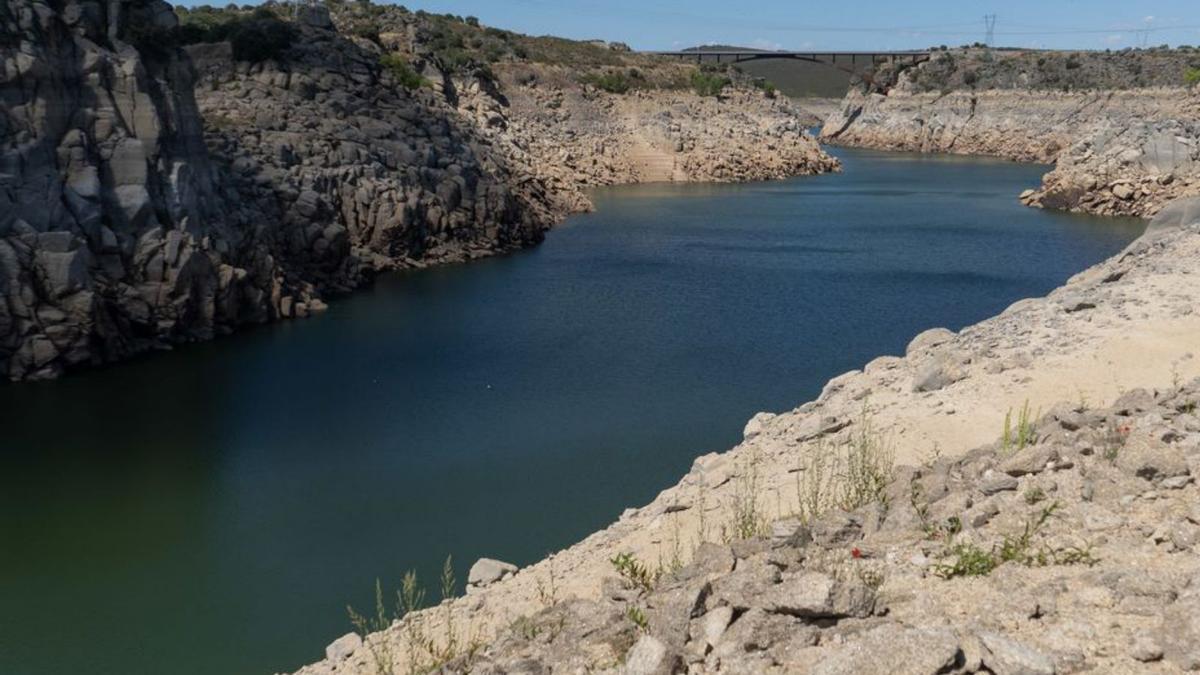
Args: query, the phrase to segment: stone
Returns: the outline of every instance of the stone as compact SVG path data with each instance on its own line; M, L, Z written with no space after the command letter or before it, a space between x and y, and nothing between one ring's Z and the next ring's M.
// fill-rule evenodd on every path
M821 572L805 571L784 577L781 582L766 592L764 607L769 611L810 620L849 617L863 618L871 615L874 610L876 598L874 590L855 580L841 581Z
M982 632L977 634L985 649L983 660L985 666L996 675L1054 675L1056 668L1052 660L1039 652L1015 640L993 632Z
M1200 583L1194 580L1193 586L1175 601L1163 610L1162 630L1159 634L1163 655L1166 661L1183 670L1200 670Z
M698 637L710 648L715 647L718 643L733 619L733 607L723 606L711 610L700 619L700 633Z
M1015 477L1004 474L985 476L979 485L979 491L988 496L996 494L1000 492L1017 490L1019 486L1019 482Z
M481 558L474 563L468 572L468 585L479 587L487 586L514 574L518 571L518 567L510 563L487 558Z
M340 662L345 660L354 654L363 644L362 638L356 633L347 633L328 645L325 650L326 659L335 662Z
M944 328L934 328L925 331L919 334L911 340L906 349L906 356L911 357L919 353L939 346L954 340L956 334L948 329Z
M935 673L951 672L964 659L957 637L949 630L909 628L892 622L867 631L851 643L824 653L813 664L811 672L815 675L859 675L867 673L887 672L891 675L929 675Z
M1059 302L1065 312L1072 313L1096 308L1095 301L1077 293L1065 293L1060 297Z
M1000 464L999 470L1010 476L1015 477L1041 473L1051 467L1059 458L1058 450L1054 446L1044 445L1025 447Z
M748 441L760 435L769 421L775 417L772 413L760 412L752 417L745 426L743 432L743 438Z
M669 675L678 671L680 664L680 657L672 652L663 642L650 635L642 635L626 655L623 671L624 675Z
M961 358L955 355L947 354L938 354L925 362L914 372L912 387L913 392L928 392L940 390L967 377L967 371L963 368Z
M1148 634L1142 633L1136 636L1130 650L1130 656L1136 660L1145 663L1158 661L1162 659L1164 654L1163 648L1154 637Z

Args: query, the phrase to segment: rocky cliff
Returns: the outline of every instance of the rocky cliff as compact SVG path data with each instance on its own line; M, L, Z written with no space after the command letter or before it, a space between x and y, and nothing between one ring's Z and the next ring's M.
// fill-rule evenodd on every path
M801 130L803 117L788 105L731 87L723 102L674 89L624 98L589 84L589 74L645 57L623 56L617 47L528 37L388 6L335 4L333 18L324 6L183 11L183 24L169 4L147 0L70 0L53 6L39 0L15 0L0 6L0 140L0 370L11 379L45 378L178 343L208 339L249 323L309 315L324 308L329 294L351 290L382 270L472 259L535 244L566 214L590 207L584 190L591 185L655 180L740 180L827 171L837 167ZM497 77L495 71L518 68L560 72L560 86L550 90L529 73ZM649 82L679 82L681 67L644 62ZM488 48L492 63L463 52L466 40ZM496 56L489 48L502 42L509 51ZM558 108L546 96L570 99Z
M54 376L71 367L114 360L163 344L203 339L247 321L266 320L275 311L271 298L286 294L304 298L310 289L285 277L263 234L228 209L237 200L205 151L201 121L193 96L193 73L188 61L173 49L148 58L134 45L141 35L172 29L177 18L166 3L134 0L65 2L58 9L34 0L17 0L0 6L0 61L5 71L0 83L0 356L0 369L13 379Z
M1058 163L1041 188L1021 196L1030 205L1105 214L1152 215L1173 198L1200 193L1200 175L1196 162L1200 148L1200 130L1196 126L1200 97L1194 88L1184 87L1184 73L1200 56L1187 52L1126 52L1115 54L1078 54L974 51L935 53L932 59L913 68L881 73L873 87L861 86L851 91L838 112L827 118L821 134L828 142L859 147L999 156L1019 161Z

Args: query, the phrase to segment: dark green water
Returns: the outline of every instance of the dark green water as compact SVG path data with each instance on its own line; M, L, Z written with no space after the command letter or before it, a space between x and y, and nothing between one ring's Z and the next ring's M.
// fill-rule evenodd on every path
M900 353L913 333L938 324L958 328L996 313L1018 298L1041 294L1122 247L1141 232L1141 222L1046 213L1019 207L1014 195L1036 183L1045 168L974 159L842 151L846 173L769 184L622 188L599 193L597 213L570 220L536 250L475 264L383 278L374 288L334 303L329 313L45 384L0 387L0 674L267 674L318 659L326 643L348 630L345 604L368 605L375 577L394 585L403 569L414 565L429 579L448 553L461 571L483 554L526 564L611 522L625 506L643 504L685 472L696 455L735 444L745 421L758 410L785 410L815 396L827 379L884 353Z

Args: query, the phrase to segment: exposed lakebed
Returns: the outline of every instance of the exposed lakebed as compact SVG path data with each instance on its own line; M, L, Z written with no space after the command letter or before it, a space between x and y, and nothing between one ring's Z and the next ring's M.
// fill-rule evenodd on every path
M1017 299L1045 293L1140 235L1144 223L1024 209L1015 198L1048 168L979 159L838 150L846 173L755 185L626 186L596 193L597 213L572 218L535 249L505 258L385 277L369 290L335 302L326 314L47 383L0 386L0 673L261 673L299 666L320 656L320 646L348 629L345 604L369 605L375 577L392 586L413 565L430 581L443 558L452 553L460 573L483 554L524 565L577 540L675 482L696 455L733 445L753 412L788 409L816 395L826 380L884 353L901 353L910 336L935 324L958 328L995 314Z

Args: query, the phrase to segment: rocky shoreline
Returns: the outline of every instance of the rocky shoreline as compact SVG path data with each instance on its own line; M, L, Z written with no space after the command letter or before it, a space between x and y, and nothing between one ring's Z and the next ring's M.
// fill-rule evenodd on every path
M1200 90L1182 84L1188 55L1087 54L1055 71L1044 53L969 51L965 53L940 52L918 67L884 75L876 88L859 87L849 93L840 110L826 119L821 135L824 142L855 147L997 156L1017 161L1056 164L1040 188L1020 195L1026 205L1099 214L1151 217L1172 200L1200 193ZM1151 60L1144 70L1158 75L1139 81L1140 60ZM1115 76L1100 66L1128 68Z
M759 414L746 426L744 442L728 452L701 456L683 479L643 507L627 510L617 523L536 564L477 583L468 596L402 618L367 639L348 634L330 646L325 660L297 671L304 674L374 673L383 652L400 667L438 663L448 672L496 672L589 669L604 672L881 672L875 664L902 649L908 672L1180 672L1198 663L1191 617L1200 562L1194 476L1200 469L1200 427L1193 412L1200 370L1195 274L1200 262L1200 202L1190 198L1161 211L1145 235L1120 254L1081 273L1047 297L1022 300L1000 315L957 332L936 328L915 337L903 356L884 356L829 382L819 398L785 414ZM847 493L833 475L883 476L865 483L847 512L828 497ZM454 653L412 651L414 636L443 647L453 634Z
M328 298L360 287L381 271L465 261L535 245L566 215L590 208L587 187L647 181L740 181L837 170L837 164L803 130L812 119L788 103L731 82L721 99L664 87L687 76L684 68L622 56L610 48L548 39L572 68L509 54L490 67L443 43L534 39L392 6L357 3L298 7L197 9L204 20L182 25L174 7L155 0L71 0L55 10L31 0L0 6L2 83L0 101L0 371L11 380L45 379L145 352L231 333L246 324L309 316L324 309ZM631 58L644 88L616 94L569 75L611 68ZM197 31L220 31L214 37L180 42Z

